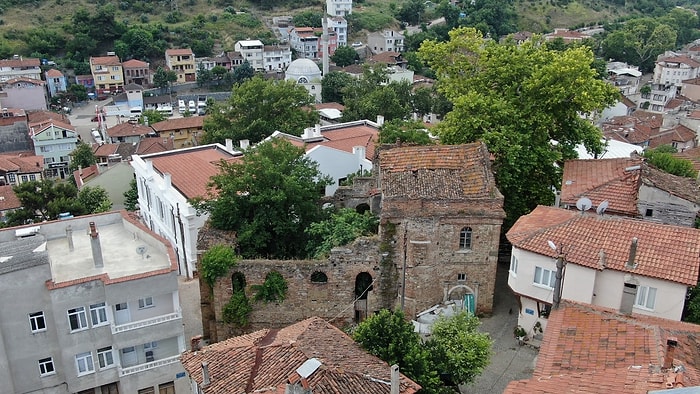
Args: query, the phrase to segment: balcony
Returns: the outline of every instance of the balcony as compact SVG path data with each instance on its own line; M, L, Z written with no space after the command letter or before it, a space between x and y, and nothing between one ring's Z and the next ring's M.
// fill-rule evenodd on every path
M159 367L179 362L179 355L173 356L133 366L124 368L120 368L119 373L120 377L140 372Z
M111 328L112 334L115 334L128 331L163 323L183 318L179 309L175 312L171 313L137 321L129 322L124 324L118 325L112 325Z

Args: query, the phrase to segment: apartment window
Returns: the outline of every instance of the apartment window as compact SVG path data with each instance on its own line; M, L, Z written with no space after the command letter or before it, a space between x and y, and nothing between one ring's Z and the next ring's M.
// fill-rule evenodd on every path
M29 176L29 180L32 181L36 181L36 175L34 174L30 174Z
M16 181L16 177L14 173L9 173L7 174L8 178L8 181L12 183L14 183Z
M144 349L150 349L157 348L158 343L156 342L158 341L154 341L152 342L148 342L144 344L143 345Z
M513 274L517 274L518 266L518 262L517 258L513 255L512 254L511 259L509 271Z
M466 273L458 273L457 276L457 280L462 282L466 281L467 278Z
M153 387L148 387L150 388L139 389L137 394L155 394L155 391Z
M49 358L40 359L38 362L40 374L40 376L47 376L55 374L55 369L52 357L47 357Z
M459 246L460 249L463 250L471 249L472 245L472 229L469 227L465 227L460 231Z
M175 391L174 382L166 382L168 383L163 383L158 386L159 394L175 394Z
M31 331L34 333L44 331L46 330L46 324L45 317L43 311L38 311L40 312L30 313L29 316Z
M638 286L637 293L634 306L646 309L653 310L655 305L655 301L657 290L656 288L645 286Z
M81 353L75 356L77 371L79 376L94 372L95 370L94 366L93 359L91 352L87 352Z
M100 326L108 324L107 314L106 310L106 306L104 302L96 304L90 305L90 313L92 325L94 327Z
M28 179L27 175L22 175L21 177L21 181L23 182L27 182L28 180Z
M69 323L71 331L76 331L80 330L87 329L88 326L86 313L84 307L76 307L78 308L69 309L68 312Z
M109 347L101 348L97 350L98 362L100 369L104 369L115 365L112 347L110 345Z
M553 289L556 278L554 271L540 267L536 267L535 271L534 282L536 284L548 287Z
M154 306L153 299L152 297L146 297L138 300L139 309L149 308L150 307Z

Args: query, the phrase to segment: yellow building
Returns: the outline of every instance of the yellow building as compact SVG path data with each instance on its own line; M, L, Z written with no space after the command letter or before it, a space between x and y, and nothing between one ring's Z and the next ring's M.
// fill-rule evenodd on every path
M203 132L203 116L191 116L189 117L170 119L152 124L151 128L157 133L160 138L171 140L175 149L194 146L197 146Z
M166 64L169 69L176 72L177 76L177 83L188 82L192 82L196 81L196 75L195 56L191 49L187 48L181 49L169 49L165 51L166 59Z
M124 85L123 68L119 57L112 53L108 53L108 56L94 57L90 57L90 66L97 94L103 94L118 93L122 91Z

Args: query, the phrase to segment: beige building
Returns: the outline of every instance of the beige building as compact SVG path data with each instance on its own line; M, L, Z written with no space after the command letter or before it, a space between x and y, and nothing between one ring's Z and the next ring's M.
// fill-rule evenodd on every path
M195 56L191 49L187 48L183 48L179 49L169 49L165 51L166 65L170 70L177 72L177 82L180 83L196 81L196 71Z
M124 83L123 68L119 57L110 52L108 56L94 57L90 57L90 66L97 94L97 95L119 93L123 90Z

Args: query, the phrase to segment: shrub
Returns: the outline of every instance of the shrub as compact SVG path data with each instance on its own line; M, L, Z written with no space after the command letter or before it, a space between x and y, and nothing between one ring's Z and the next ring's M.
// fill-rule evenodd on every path
M281 274L275 271L271 271L266 275L265 282L261 285L254 285L250 287L256 292L254 297L255 301L263 301L267 303L270 302L277 301L281 302L285 299L287 290L287 282Z
M239 259L235 254L233 250L230 246L220 244L212 247L203 254L200 271L200 276L213 288L217 279L228 273L229 269L235 265Z
M244 291L236 291L232 296L228 303L223 307L223 320L225 323L234 325L238 327L245 327L248 323L248 318L252 310L248 299Z

